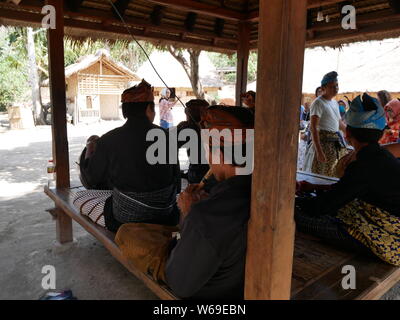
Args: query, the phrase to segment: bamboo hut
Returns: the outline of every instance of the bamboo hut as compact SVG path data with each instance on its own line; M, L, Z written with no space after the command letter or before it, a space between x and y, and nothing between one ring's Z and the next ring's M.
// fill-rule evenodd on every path
M120 95L131 83L139 81L139 77L128 68L110 58L110 53L106 50L99 50L94 54L82 57L75 63L65 68L67 108L67 113L74 119L74 123L84 122L85 123L101 120L117 120L122 118L120 107ZM43 84L46 89L49 85L48 78Z
M400 11L398 0L357 0L352 2L357 10L357 29L342 29L341 1L335 0L160 0L114 1L128 26L128 30L115 14L109 0L46 0L23 0L17 5L0 2L0 22L4 24L33 25L39 26L44 16L40 13L44 4L50 4L56 8L56 29L48 29L51 98L53 109L53 152L56 163L56 190L44 190L54 200L58 241L63 243L72 241L72 218L104 244L111 254L163 299L175 299L169 290L140 272L124 258L113 240L114 235L102 230L77 213L72 204L70 186L68 144L66 124L66 98L63 47L63 38L65 34L77 37L129 38L129 32L142 39L182 46L238 53L236 97L246 90L247 64L250 49L258 49L257 102L255 132L255 155L252 191L251 217L249 222L245 282L245 299L377 299L400 279L400 269L380 262L324 246L315 239L295 233L294 214L295 185L296 171L299 107L302 90L302 79L305 47L334 46L361 40L381 39L400 35ZM343 265L353 265L357 270L357 290L345 290L341 285ZM330 16L329 22L317 21L318 11ZM307 177L313 181L333 183L322 177Z

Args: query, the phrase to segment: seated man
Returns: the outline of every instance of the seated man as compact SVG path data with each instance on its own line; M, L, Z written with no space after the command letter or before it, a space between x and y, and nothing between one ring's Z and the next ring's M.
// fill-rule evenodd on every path
M224 140L220 139L211 145L207 141L203 141L206 151L206 155L215 178L219 181L211 190L210 194L205 198L194 184L179 196L178 205L181 211L181 231L180 238L171 252L166 263L165 276L168 284L174 293L181 298L212 299L243 299L245 262L247 239L247 224L250 212L251 180L251 175L240 175L240 166L228 155L234 147L233 139ZM221 130L226 129L249 129L254 128L254 117L251 111L245 108L235 107L214 106L207 109L205 120L205 128ZM246 135L241 135L236 147L247 149L251 144L246 145Z
M200 126L201 116L206 110L210 106L206 100L198 99L193 99L186 103L185 111L187 119L186 121L182 122L178 125L178 135L181 130L187 129L191 129L195 131L197 135L198 139L198 144L197 157L194 159L192 158L188 150L188 155L190 163L188 172L187 177L189 184L195 184L200 183L203 178L209 170L209 166L206 161L202 159L201 154L201 150L202 146L200 142L201 138L201 130ZM180 149L187 141L182 142L177 142Z
M155 118L153 88L143 80L140 84L124 91L122 95L122 108L123 116L128 119L123 126L115 129L98 138L91 136L86 149L81 157L81 174L87 187L91 189L105 189L112 190L112 197L107 198L104 209L105 226L115 232L122 223L141 222L176 225L178 221L178 215L176 206L177 182L179 169L177 165L161 164L150 165L146 158L146 151L153 142L145 140L148 131L156 128L163 130L152 123Z
M400 266L400 162L387 150L378 145L378 141L382 136L386 123L384 112L378 101L364 93L362 100L359 95L351 104L349 110L345 116L347 125L346 134L347 141L353 146L356 154L356 159L347 166L341 179L337 183L330 186L314 185L303 181L297 184L298 192L317 192L317 197L300 197L296 199L296 207L295 218L298 230L317 236L331 243L353 250L372 253L390 264Z

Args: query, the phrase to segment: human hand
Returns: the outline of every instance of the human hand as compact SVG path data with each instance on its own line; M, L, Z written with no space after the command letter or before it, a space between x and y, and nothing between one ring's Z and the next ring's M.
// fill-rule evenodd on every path
M202 189L200 189L200 185L198 184L192 184L187 187L178 197L177 203L181 213L182 220L186 217L190 210L192 205L206 198L209 195Z
M322 163L326 163L327 161L327 159L323 151L318 152L317 150L316 154L317 160Z

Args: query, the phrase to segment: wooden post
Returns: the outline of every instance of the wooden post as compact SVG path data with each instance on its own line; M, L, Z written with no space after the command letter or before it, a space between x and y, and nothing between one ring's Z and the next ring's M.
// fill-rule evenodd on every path
M301 98L306 29L306 10L307 0L260 0L260 10L258 53L258 63L255 134L255 155L252 191L251 219L249 220L245 286L245 299L289 299L290 295L295 227L293 219L298 138L299 112Z
M63 42L64 36L64 28L63 1L57 0L47 0L47 4L55 7L56 11L56 29L48 29L47 35L48 41L49 71L50 87L50 91L52 110L52 125L53 147L53 157L56 167L56 182L57 188L70 187L69 163L68 140L67 135L66 112L66 91L64 60L64 46Z
M48 29L47 35L48 43L50 91L52 110L52 128L53 150L53 157L56 168L56 188L70 188L69 157L66 114L66 90L64 60L64 47L63 43L64 37L64 18L63 9L64 1L56 0L47 0L47 4L55 7L56 11L56 29ZM73 240L72 221L70 217L61 210L63 209L57 208L57 217L56 224L57 240L61 243L69 242Z
M237 58L236 96L236 105L238 106L242 105L240 96L247 90L248 65L250 42L250 24L247 22L240 22L239 25L238 41Z

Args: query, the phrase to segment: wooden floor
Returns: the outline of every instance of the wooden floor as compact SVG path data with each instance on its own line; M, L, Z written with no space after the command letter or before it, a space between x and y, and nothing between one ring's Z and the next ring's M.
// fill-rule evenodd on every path
M323 243L319 239L297 232L295 242L292 282L292 299L299 300L330 299L334 300L351 299L378 299L400 280L400 269L385 263L374 257L368 257L358 256L352 253L339 250ZM137 277L143 281L150 289L162 299L177 299L165 286L156 283L146 275L140 272L128 261L122 255L120 250L114 241L114 234L95 224L80 214L73 204L74 195L78 189L51 190L45 187L45 193L55 202L56 206L81 225L94 236L109 250L112 255ZM341 284L343 277L342 268L347 265L353 265L356 270L356 290L344 290ZM324 184L334 183L336 179L312 175L304 173L298 173L298 180L306 180L313 183Z

